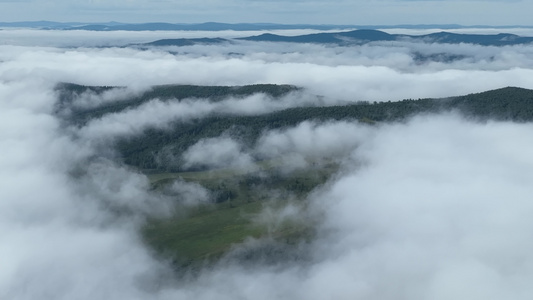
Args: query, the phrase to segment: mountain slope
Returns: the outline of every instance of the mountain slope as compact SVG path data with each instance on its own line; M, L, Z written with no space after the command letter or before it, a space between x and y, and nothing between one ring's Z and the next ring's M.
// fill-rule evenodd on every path
M317 107L298 107L251 116L222 113L216 113L184 122L175 122L164 128L149 128L134 137L119 137L114 146L121 156L120 160L146 174L150 181L153 192L176 199L176 209L166 218L149 218L142 230L143 239L151 249L175 267L177 273L188 275L203 267L222 261L232 260L247 263L271 265L308 259L308 243L314 238L315 219L306 216L306 198L315 188L324 184L337 172L339 167L334 158L314 162L301 171L285 171L281 162L271 159L256 162L256 169L242 170L235 168L210 169L191 171L179 164L179 160L184 151L202 139L230 136L252 149L258 138L268 130L293 127L305 121L326 122L340 120L377 124L387 122L402 122L417 114L430 114L455 111L478 121L499 120L522 122L533 122L533 90L510 87L480 93L440 99L408 99L396 102L367 103L363 102L341 106ZM165 102L178 102L196 97L202 97L213 102L223 101L224 97L246 96L256 93L266 93L274 99L298 89L292 86L276 85L259 85L232 87L172 85L155 87L151 90L132 97L90 108L75 108L76 99L85 95L103 95L116 89L112 87L90 87L71 84L63 84L56 87L59 98L57 113L67 125L83 128L89 121L138 108L142 104L155 98ZM254 221L264 208L275 209L289 205L301 207L299 222L287 220L273 224ZM178 204L181 195L172 189L175 184L190 184L195 190L200 187L208 192L211 202L192 208ZM162 162L155 159L158 153L170 148L173 152L175 162ZM238 251L234 251L236 245L241 245ZM254 242L246 243L251 238L255 238Z
M313 120L320 122L334 120L357 120L368 123L401 121L420 113L437 113L449 111L456 111L468 117L482 121L491 120L505 120L519 122L533 122L533 90L510 87L480 93L442 99L410 99L394 102L381 102L375 103L359 102L351 105L322 107L296 107L270 113L249 116L230 114L210 114L202 118L193 119L186 122L178 122L166 129L147 128L141 134L117 140L116 146L126 163L141 169L155 169L171 171L181 170L179 159L180 154L201 139L217 137L224 133L230 134L251 147L265 130L278 129L294 126L304 121ZM88 109L77 109L69 105L73 99L84 92L101 93L110 88L102 87L86 87L74 85L62 85L57 89L61 99L56 109L58 114L64 114L64 120L77 126L84 126L89 120L131 109L156 98L165 101L179 101L186 98L203 98L218 102L229 96L247 96L257 93L265 93L276 99L298 88L292 86L276 85L262 85L235 87L195 86L180 85L160 86L131 99L112 103ZM156 159L158 153L170 147L178 159L175 163L169 164Z

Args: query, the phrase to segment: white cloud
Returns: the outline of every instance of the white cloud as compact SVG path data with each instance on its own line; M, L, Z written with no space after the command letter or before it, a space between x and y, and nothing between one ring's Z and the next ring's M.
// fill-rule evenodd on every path
M530 74L533 63L531 58L532 46L496 47L486 47L466 45L437 45L398 43L391 47L384 44L367 45L360 47L327 47L315 45L259 44L244 43L235 45L211 46L199 46L180 48L177 56L156 49L144 51L116 48L96 49L86 48L66 49L2 46L0 69L3 73L4 80L15 81L28 76L30 72L32 77L47 81L62 81L93 85L116 85L140 88L158 84L181 83L185 84L236 85L263 83L278 83L298 85L307 88L310 92L331 98L351 101L362 100L377 101L424 97L450 97L450 90L455 94L464 94L508 86L533 87ZM426 55L450 53L460 58L452 62L428 62L420 64L413 60L411 52L417 52ZM229 53L242 53L241 57Z
M79 131L75 131L77 135L83 136L85 141L94 142L107 142L113 138L129 136L142 133L144 129L151 128L168 129L171 124L181 123L216 115L257 115L296 106L305 106L316 105L316 96L294 92L276 99L261 93L255 94L241 98L229 97L221 101L213 102L208 99L191 98L180 100L172 99L168 101L162 101L158 99L153 99L135 108L128 109L124 111L108 114L92 120L82 127ZM94 101L98 103L104 102L108 95L104 94L102 98L92 95ZM86 102L85 95L81 95L81 99L74 101L79 102Z
M185 168L196 167L221 168L222 167L233 167L243 169L254 168L252 156L244 152L240 144L234 140L228 137L219 137L217 138L203 139L190 147L183 153L184 165Z
M465 122L452 116L434 117L418 118L406 125L383 127L365 147L361 147L353 154L367 161L368 165L337 182L329 193L322 195L330 200L325 204L323 198L318 199L323 205L330 205L326 224L330 229L339 230L339 244L329 242L324 257L341 257L336 264L342 271L344 265L351 265L350 273L354 280L369 287L367 297L384 299L395 298L447 299L470 293L474 298L483 297L485 288L498 297L520 297L532 291L522 284L522 279L533 275L530 264L513 264L517 260L530 261L528 250L533 244L528 242L527 217L532 208L527 199L530 190L526 182L533 174L529 170L533 162L527 156L524 146L533 140L516 138L531 129L531 125L503 123L475 124ZM460 278L454 277L458 272L466 275ZM400 286L407 288L399 292ZM520 274L518 278L511 274Z
M318 164L323 162L336 163L345 160L347 156L371 134L373 130L371 127L353 122L339 122L322 124L310 122L304 122L295 127L284 130L279 130L266 132L258 141L256 147L256 151L257 155L271 159L282 160L281 165L288 170L308 167L314 164Z
M86 149L61 133L58 120L50 114L54 99L50 84L44 85L39 80L29 79L6 83L3 76L0 85L0 121L4 129L0 131L0 144L4 150L0 159L0 250L3 268L0 272L0 298L27 299L43 297L58 299L88 299L93 297L114 298L133 298L139 296L139 292L133 289L135 278L147 276L159 268L137 238L135 220L120 222L108 211L99 205L101 199L95 198L95 193L80 193L81 184L70 174L79 163L90 169L91 163L85 159L94 154L92 149ZM109 203L126 201L133 190L140 191L134 180L127 183L115 185L108 190ZM108 184L112 178L106 172L95 172L87 175ZM151 209L159 205L155 202Z

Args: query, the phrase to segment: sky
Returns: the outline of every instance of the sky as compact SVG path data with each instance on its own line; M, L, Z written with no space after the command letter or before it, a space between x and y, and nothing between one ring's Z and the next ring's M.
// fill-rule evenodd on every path
M43 20L67 22L104 22L113 21L131 23L154 22L187 23L217 22L236 23L328 24L367 25L430 24L489 25L533 25L529 12L533 10L533 2L526 0L466 0L347 0L329 1L307 0L224 0L157 0L153 1L141 0L111 0L107 1L95 0L86 1L76 0L0 0L0 20L5 22L18 21L34 21Z

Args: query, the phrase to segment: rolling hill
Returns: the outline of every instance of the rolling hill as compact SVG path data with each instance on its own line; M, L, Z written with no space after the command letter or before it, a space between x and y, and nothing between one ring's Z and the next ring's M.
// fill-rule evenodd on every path
M195 184L207 190L211 198L211 203L190 208L179 206L170 216L163 218L151 217L141 231L144 241L162 258L171 261L178 274L189 274L200 268L226 260L250 261L267 264L306 259L306 246L314 237L314 219L299 218L304 222L283 221L275 226L254 222L253 217L258 215L266 207L273 209L292 203L298 207L306 214L306 198L317 187L326 183L339 167L334 160L313 164L305 169L289 172L281 171L281 163L275 160L256 161L256 168L252 170L233 168L191 170L180 165L179 158L187 148L203 139L229 135L239 139L244 144L252 147L266 130L289 128L306 121L324 122L341 120L359 122L374 126L390 122L403 122L418 114L434 114L454 111L478 122L496 121L533 122L533 90L513 87L507 87L479 93L439 99L406 99L401 101L372 103L362 101L343 106L297 107L256 115L243 115L215 113L187 122L174 122L171 126L163 128L148 128L134 136L118 137L112 145L120 155L118 160L145 174L150 180L153 192L165 194L176 183ZM176 85L158 86L131 98L94 107L78 108L73 105L79 96L89 93L98 96L115 88L84 86L64 83L57 86L58 103L56 107L56 114L61 117L67 126L82 128L92 120L134 109L153 99L165 102L179 102L185 99L208 99L212 102L222 101L228 97L244 97L260 93L276 99L301 89L287 85L257 85L233 87ZM155 160L157 153L170 147L178 161L170 164ZM245 243L238 252L234 252L234 245ZM256 242L246 243L253 237Z
M125 163L141 169L155 169L165 171L180 171L180 167L175 164L169 165L158 163L154 156L165 148L172 147L177 156L201 139L219 136L223 133L231 132L248 145L252 146L264 130L284 128L296 125L306 120L326 121L331 120L357 120L368 123L401 121L420 113L436 113L446 111L457 111L470 117L482 120L492 119L525 122L533 120L533 90L508 87L481 93L442 99L406 99L401 101L368 103L363 101L351 105L322 107L296 107L260 115L231 115L211 114L204 118L174 124L170 129L147 128L142 134L117 140L115 145L121 154ZM285 85L258 85L235 87L178 85L158 86L143 94L125 101L113 102L101 106L85 109L68 106L76 96L84 92L101 93L112 87L92 87L67 84L58 85L59 101L56 109L58 114L62 114L65 121L76 126L84 126L89 120L134 108L155 98L165 101L180 101L186 98L206 98L212 101L220 101L229 96L245 97L257 93L264 93L275 99L290 92L299 91L298 87Z

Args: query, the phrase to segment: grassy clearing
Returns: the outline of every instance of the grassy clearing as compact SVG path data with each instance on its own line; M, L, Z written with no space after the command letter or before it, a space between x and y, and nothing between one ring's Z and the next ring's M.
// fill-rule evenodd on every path
M251 202L232 207L227 205L214 208L201 210L185 218L175 217L162 220L153 220L144 230L144 234L149 244L159 252L183 263L187 263L219 257L228 250L234 244L240 243L248 237L260 237L266 229L254 224L250 220L250 215L258 213L263 205L259 202Z
M181 179L189 181L193 181L202 182L208 180L215 180L219 179L223 180L227 180L233 177L241 177L252 173L271 170L281 166L281 160L270 160L259 162L255 164L256 169L251 169L247 170L245 169L229 168L213 169L205 171L186 172L166 173L160 173L146 174L152 184L155 184L160 181L171 179Z
M241 243L249 237L259 238L267 236L284 243L295 244L300 240L309 238L312 224L306 224L299 222L284 222L275 226L264 222L260 224L253 221L265 206L283 207L291 201L302 201L312 189L326 181L336 168L330 166L295 172L288 175L282 175L269 163L264 163L261 172L245 172L241 170L224 169L201 172L166 173L147 175L156 190L176 180L181 180L198 183L211 191L222 192L229 196L214 204L208 204L189 209L177 207L174 215L168 218L150 220L143 230L144 239L156 252L172 260L177 267L196 265L206 261L214 261L226 253L234 245Z

